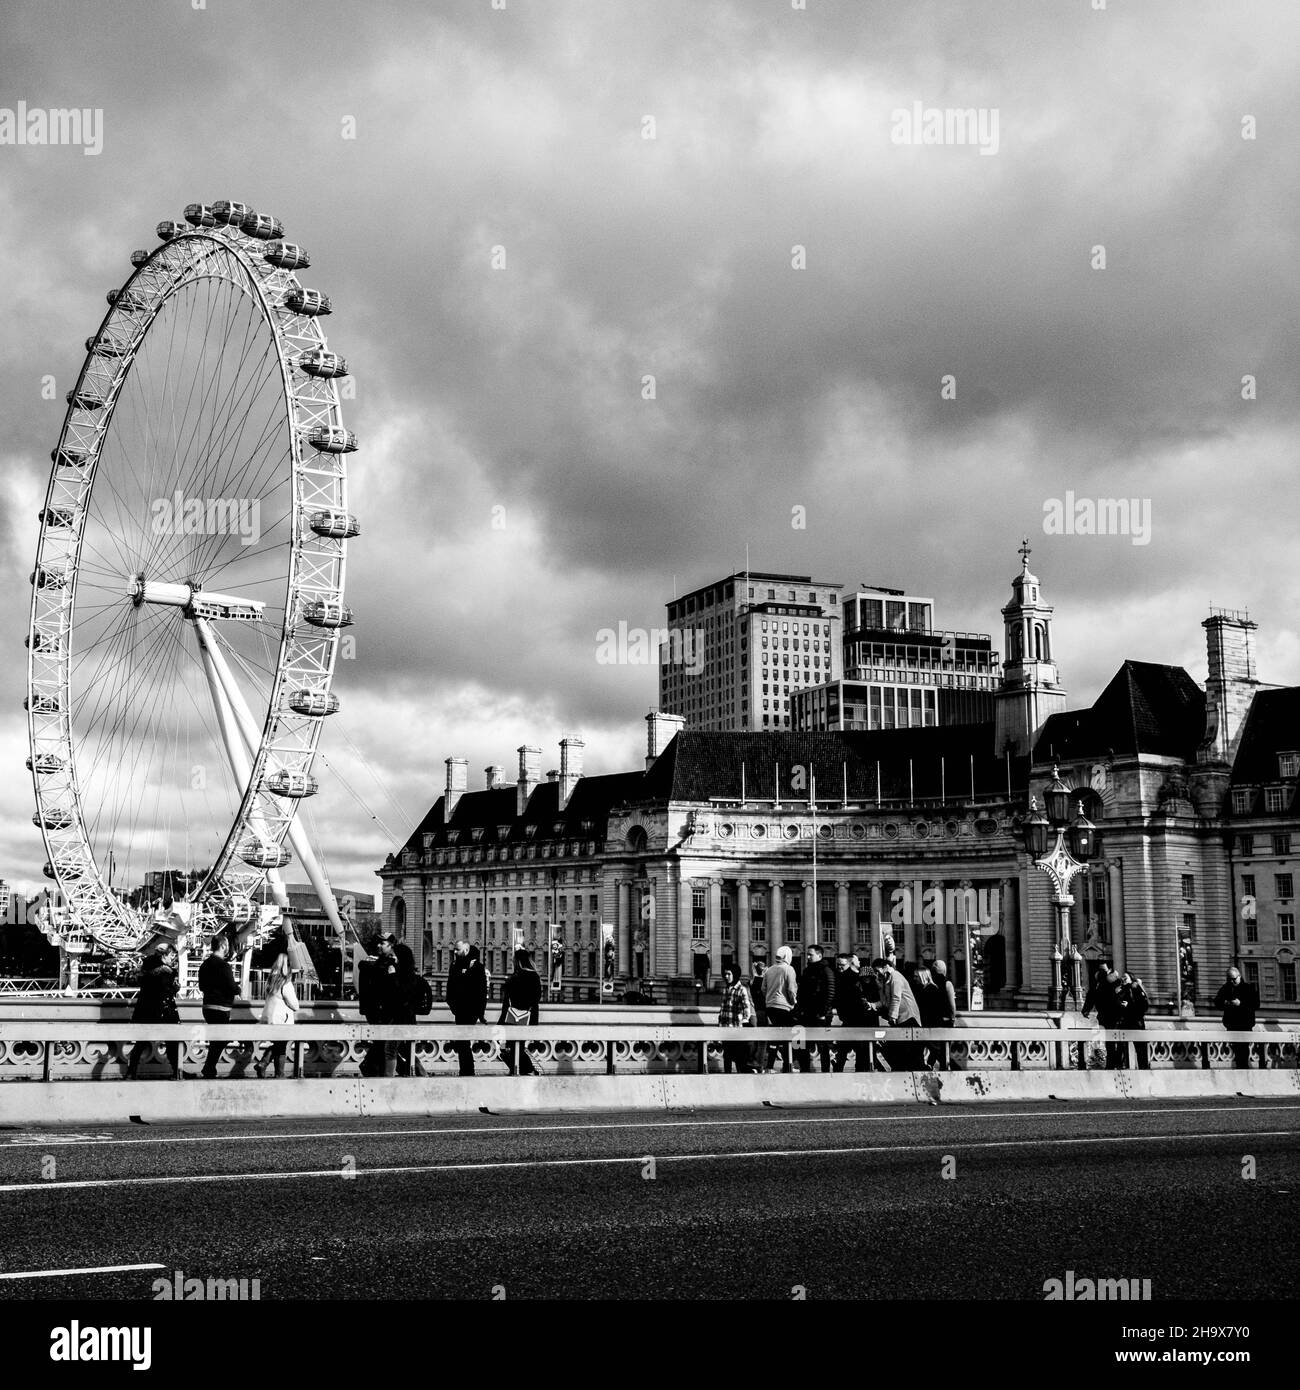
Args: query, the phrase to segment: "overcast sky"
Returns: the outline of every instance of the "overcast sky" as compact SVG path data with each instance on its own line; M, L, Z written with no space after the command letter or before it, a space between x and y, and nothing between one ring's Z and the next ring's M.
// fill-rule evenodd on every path
M1300 573L1294 565L1300 396L1297 355L1300 7L1291 0L1108 0L907 0L735 0L530 0L396 3L7 0L0 12L0 106L102 108L103 153L0 145L0 494L4 579L0 873L14 883L39 881L42 858L25 771L23 648L38 511L68 389L130 252L191 201L236 198L279 216L314 258L303 279L334 297L327 334L354 366L352 501L365 529L348 554L357 651L334 685L344 705L321 745L369 809L327 773L312 811L334 881L367 891L394 835L400 841L440 792L447 755L514 770L519 743L541 744L546 769L564 732L585 735L589 772L639 766L656 669L596 663L600 628L660 626L670 596L750 564L845 582L893 585L933 596L939 626L996 634L1023 535L1056 616L1056 651L1072 706L1090 702L1125 658L1182 664L1202 682L1207 605L1250 607L1265 681L1300 682ZM1044 535L1044 503L1066 496L1147 500L1150 537ZM895 111L981 108L997 146L899 144Z

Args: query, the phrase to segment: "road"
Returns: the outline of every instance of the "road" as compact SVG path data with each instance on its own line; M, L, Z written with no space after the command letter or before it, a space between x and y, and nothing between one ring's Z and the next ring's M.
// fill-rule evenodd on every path
M258 1121L46 1131L0 1129L0 1275L0 1299L151 1299L158 1278L258 1279L260 1298L790 1298L796 1289L811 1298L1037 1299L1051 1277L1150 1278L1154 1299L1278 1299L1291 1296L1300 1239L1300 1101L1220 1100L801 1109L404 1120ZM47 1272L127 1265L158 1268L80 1274Z

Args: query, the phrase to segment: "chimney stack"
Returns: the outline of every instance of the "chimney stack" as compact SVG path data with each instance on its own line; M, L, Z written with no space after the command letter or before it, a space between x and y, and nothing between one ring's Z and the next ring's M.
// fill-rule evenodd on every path
M564 810L571 798L574 790L583 773L583 752L585 744L581 737L569 736L560 741L561 764L559 774L560 785L559 796L559 808Z
M444 822L449 822L457 802L467 789L468 777L466 759L449 757L445 760L446 770L446 778L444 808Z
M540 768L541 748L532 746L524 745L518 748L519 766L517 785L517 815L522 817L525 813L529 797L540 781Z
M487 790L495 790L500 788L504 785L502 777L502 768L498 765L490 765L485 768L485 785Z
M647 744L646 769L648 770L663 752L674 737L684 728L686 721L684 716L653 711L646 716L647 728Z
M1212 608L1210 617L1202 623L1207 635L1206 733L1198 751L1197 762L1231 765L1235 758L1244 724L1259 683L1255 659L1253 634L1258 625L1244 612Z

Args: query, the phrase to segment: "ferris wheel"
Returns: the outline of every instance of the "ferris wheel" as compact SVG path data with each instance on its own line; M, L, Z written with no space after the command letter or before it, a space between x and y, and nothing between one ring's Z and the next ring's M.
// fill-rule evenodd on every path
M281 872L295 857L341 932L332 895L296 813L319 788L311 768L324 720L340 706L331 686L341 634L353 617L343 600L346 543L360 528L347 506L346 457L357 445L342 419L337 381L349 372L321 331L331 300L297 279L310 260L275 218L230 201L189 205L182 220L159 223L157 248L132 253L133 275L115 291L71 391L42 510L28 638L28 726L37 824L65 905L53 933L69 947L135 951L155 932L157 899L181 902L198 934L222 928L256 929L266 895L287 906Z

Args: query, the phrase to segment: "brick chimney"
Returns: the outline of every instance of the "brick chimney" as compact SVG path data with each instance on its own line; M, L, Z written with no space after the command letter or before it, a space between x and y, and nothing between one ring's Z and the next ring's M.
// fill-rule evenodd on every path
M466 759L449 757L445 760L446 772L444 807L444 821L450 821L454 809L458 801L467 789L468 779L468 765Z
M529 797L540 781L540 767L541 751L540 747L524 745L518 748L519 766L517 785L517 816L523 816L526 810Z
M567 806L575 788L583 773L583 752L585 745L583 738L570 736L560 740L561 763L559 773L559 808L563 809Z
M1206 731L1197 755L1198 762L1231 765L1235 758L1244 724L1259 683L1254 648L1254 632L1258 627L1244 612L1212 609L1210 617L1202 623L1207 636Z
M684 728L686 721L684 716L653 711L646 716L647 728L647 744L646 767L647 771L663 752L676 734Z
M487 790L495 790L503 787L502 769L500 765L490 765L485 768L485 786Z

